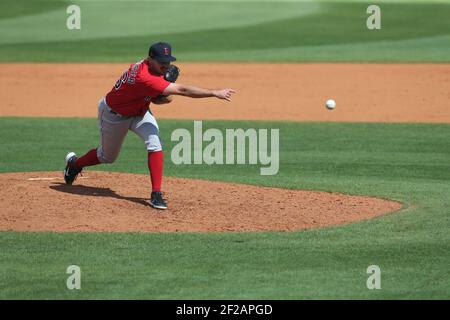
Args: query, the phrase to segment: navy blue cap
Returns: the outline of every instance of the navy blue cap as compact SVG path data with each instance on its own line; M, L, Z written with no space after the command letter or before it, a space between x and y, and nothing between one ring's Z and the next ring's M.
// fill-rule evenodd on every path
M160 62L167 62L176 61L176 58L171 55L171 45L167 43L162 42L158 42L151 45L149 49L149 56L154 59Z

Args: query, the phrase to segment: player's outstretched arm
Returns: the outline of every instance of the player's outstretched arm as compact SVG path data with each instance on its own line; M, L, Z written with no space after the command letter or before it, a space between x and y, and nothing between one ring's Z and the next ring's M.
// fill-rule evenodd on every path
M172 83L164 90L163 95L180 95L189 97L194 98L200 98L215 97L219 99L223 99L228 101L232 100L231 99L232 94L236 92L232 89L226 88L228 89L208 89L191 86L176 83Z

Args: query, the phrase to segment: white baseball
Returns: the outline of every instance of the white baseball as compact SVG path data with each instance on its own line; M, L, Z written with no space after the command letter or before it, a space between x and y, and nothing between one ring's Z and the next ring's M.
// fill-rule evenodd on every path
M327 100L325 105L326 105L327 108L331 110L335 108L336 106L336 102L334 100L330 99L328 100Z

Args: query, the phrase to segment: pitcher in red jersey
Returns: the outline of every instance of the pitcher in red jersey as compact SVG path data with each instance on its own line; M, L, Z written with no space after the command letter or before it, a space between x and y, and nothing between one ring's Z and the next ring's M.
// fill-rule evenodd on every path
M96 165L102 163L113 163L118 157L124 140L129 130L137 134L144 142L148 153L147 161L151 179L152 189L149 203L155 209L167 209L167 204L162 195L161 188L163 173L163 153L157 121L149 109L150 104L166 104L172 102L171 95L180 95L193 98L202 98L213 97L229 101L235 91L231 89L207 89L170 82L164 79L164 73L176 58L172 56L171 44L159 42L150 46L148 57L130 66L117 81L109 93L100 100L98 107L98 117L100 132L100 145L78 158L74 152L69 152L65 157L66 165L64 172L64 177L66 184L71 185L80 173L84 167Z

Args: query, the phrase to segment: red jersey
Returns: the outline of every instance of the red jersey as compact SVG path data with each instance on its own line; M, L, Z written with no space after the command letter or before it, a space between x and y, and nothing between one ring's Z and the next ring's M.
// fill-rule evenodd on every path
M164 79L163 75L158 75L154 74L149 71L149 64L147 60L143 60L130 66L129 69L125 72L106 96L106 102L108 106L116 112L124 116L143 116L148 109L152 97L155 98L163 92L170 83Z

